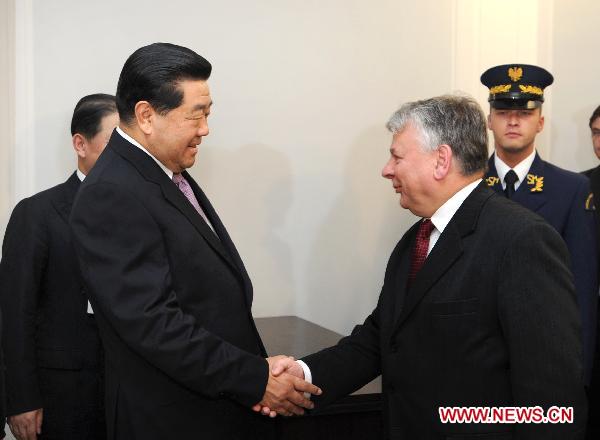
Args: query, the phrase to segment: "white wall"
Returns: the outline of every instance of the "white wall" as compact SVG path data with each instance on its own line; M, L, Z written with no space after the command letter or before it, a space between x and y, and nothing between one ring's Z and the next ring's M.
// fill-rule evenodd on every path
M12 194L11 175L12 149L7 147L14 144L13 122L12 118L14 113L14 92L13 88L14 78L10 69L11 61L14 57L14 20L9 19L14 15L13 0L0 0L0 234L4 236L4 226L8 219L9 210L12 206Z
M386 0L376 4L357 1L230 1L205 3L177 0L167 2L115 1L94 2L33 0L33 128L35 192L65 179L75 164L69 144L68 125L72 107L80 95L100 91L114 93L119 71L126 57L139 46L156 41L171 41L193 48L213 62L212 92L215 103L211 117L211 135L203 142L197 165L191 171L212 199L237 244L253 280L256 290L254 311L257 316L296 314L345 333L375 305L388 255L412 218L398 208L395 194L380 175L390 140L383 124L402 101L447 92L451 81L445 70L450 63L451 2L428 1L415 4Z
M555 19L553 29L554 40L553 51L555 84L553 86L553 109L551 118L553 150L552 158L559 166L576 171L592 168L600 164L593 152L588 121L593 111L600 103L599 75L600 71L600 58L598 48L598 17L600 17L600 2L587 0L555 1Z
M490 65L513 61L539 63L549 68L557 77L544 110L549 123L539 145L546 157L572 169L584 169L592 159L586 129L587 116L596 103L592 80L597 63L592 55L594 20L599 8L594 1L561 2L501 0L353 1L344 0L279 2L275 0L204 2L173 0L166 2L128 1L24 0L16 20L22 30L16 46L23 48L15 63L18 74L17 100L17 126L28 128L17 140L14 170L29 182L21 192L13 190L14 200L63 181L75 165L68 132L72 108L81 95L100 91L114 93L119 72L126 57L139 46L156 41L170 41L191 47L213 62L212 93L215 101L210 136L203 142L197 165L191 171L212 199L237 244L255 284L255 316L295 314L344 333L365 316L376 303L386 261L393 246L414 218L399 208L389 183L379 176L391 138L383 127L388 116L404 101L462 89L474 95L486 106L486 91L478 82L479 74Z

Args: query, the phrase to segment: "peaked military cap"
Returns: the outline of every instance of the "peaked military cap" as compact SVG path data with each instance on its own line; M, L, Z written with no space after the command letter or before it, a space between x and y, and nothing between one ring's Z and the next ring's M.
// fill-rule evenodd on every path
M488 100L492 108L503 109L531 109L540 107L544 101L543 92L545 88L553 83L553 76L546 70L538 66L523 64L507 64L493 67L485 71L481 76L481 82L489 88L489 96Z

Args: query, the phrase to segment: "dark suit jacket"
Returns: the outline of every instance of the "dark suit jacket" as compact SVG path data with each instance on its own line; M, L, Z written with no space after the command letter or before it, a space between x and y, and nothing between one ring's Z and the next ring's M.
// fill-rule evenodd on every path
M104 424L101 380L102 350L97 328L92 317L87 314L87 302L68 224L71 206L81 182L74 172L66 182L19 202L13 211L5 233L0 266L0 303L4 318L3 345L6 361L7 406L8 416L44 407L43 430L45 434L67 439L101 438Z
M590 187L588 179L579 174L562 169L544 161L537 154L528 173L531 177L518 188L512 200L528 208L542 217L557 230L566 243L569 251L577 298L582 322L585 384L589 384L591 376L595 347L598 299L598 257L596 219L589 199ZM486 176L488 185L502 195L502 184L498 181L493 154L489 161L489 170ZM539 178L543 178L543 183L536 188Z
M262 399L268 378L266 353L251 316L252 285L233 243L211 204L189 174L183 172L218 236L207 225L182 193L150 156L124 139L115 130L105 150L84 182L73 207L71 221L83 273L99 325L107 356L107 414L109 439L115 439L216 438L251 438L263 419L248 408Z
M337 345L304 359L312 371L313 381L324 390L317 403L325 404L353 391L381 373L383 384L383 411L386 439L484 439L488 440L529 439L579 439L574 433L585 424L586 412L582 375L580 325L566 247L558 234L540 217L494 193L482 183L467 198L443 232L408 291L406 287L411 250L418 225L413 226L400 241L390 257L377 307L361 326ZM441 424L437 410L441 406L536 406L574 406L576 425Z
M591 178L592 173L593 173L596 168L592 168L581 172L581 174L585 175L586 177Z
M5 369L3 357L3 351L0 343L0 439L5 438L5 430L4 432L6 414L5 405L6 404L5 387L4 379L5 373L4 371ZM0 309L0 342L2 339L2 314Z
M593 199L596 212L596 219L600 221L600 166L583 172L581 173L589 178L590 186L590 190L593 195Z

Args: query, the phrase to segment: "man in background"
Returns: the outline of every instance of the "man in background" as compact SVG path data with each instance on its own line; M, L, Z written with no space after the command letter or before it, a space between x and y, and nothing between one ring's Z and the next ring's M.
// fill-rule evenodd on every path
M590 118L589 123L589 127L591 131L591 136L593 149L596 156L600 161L600 106L598 106L593 112ZM586 177L591 178L592 174L598 167L594 167L582 172Z
M535 212L542 217L559 232L568 247L582 326L584 379L586 386L590 383L596 334L598 291L598 252L596 241L597 236L593 206L589 194L589 181L582 175L559 168L541 159L535 148L535 136L543 130L545 120L542 114L543 90L553 82L553 76L542 67L520 64L494 66L482 74L481 81L489 90L490 112L488 116L488 127L493 132L495 151L489 160L486 182L495 191Z
M4 429L5 425L5 404L6 400L5 395L4 371L5 369L3 357L3 351L1 346L2 334L2 314L0 309L0 439L3 439L5 437L5 433Z
M19 202L12 212L5 234L0 265L0 302L5 322L2 342L6 359L7 408L9 427L18 440L33 440L42 434L42 439L79 440L98 440L106 438L103 405L103 363L102 348L92 310L89 306L71 238L68 222L72 204L79 187L103 150L118 120L114 95L94 94L83 97L76 105L71 122L72 145L77 155L77 170L63 183Z
M590 440L596 439L600 437L600 341L597 336L596 341L594 363L592 373L591 383L588 390L589 406L588 426L586 438ZM595 209L599 235L600 237L600 166L597 166L581 173L590 178L591 200L593 200ZM594 152L600 160L600 105L593 112L589 121L589 127L591 131L591 138Z
M126 61L120 75L116 94L120 123L91 174L84 183L73 206L71 224L84 279L98 323L106 352L108 439L188 439L198 437L209 439L267 439L271 425L249 409L258 402L269 403L269 407L284 415L299 414L313 405L301 392L318 393L316 387L290 375L278 377L270 375L266 354L251 313L253 295L252 284L233 242L209 200L187 171L194 163L202 138L208 134L208 120L212 103L208 82L212 67L208 61L188 48L166 43L157 43L137 49Z

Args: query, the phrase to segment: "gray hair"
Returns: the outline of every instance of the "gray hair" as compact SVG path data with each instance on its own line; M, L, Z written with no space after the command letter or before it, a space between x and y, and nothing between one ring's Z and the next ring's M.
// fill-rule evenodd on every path
M477 172L486 171L488 156L488 140L485 116L480 106L473 98L462 95L444 95L428 99L406 103L391 116L386 126L393 133L397 133L403 130L407 125L411 125L419 131L421 139L422 148L426 151L435 151L442 143L450 146L454 155L459 161L462 175L468 176Z

